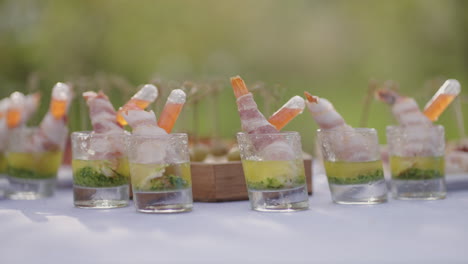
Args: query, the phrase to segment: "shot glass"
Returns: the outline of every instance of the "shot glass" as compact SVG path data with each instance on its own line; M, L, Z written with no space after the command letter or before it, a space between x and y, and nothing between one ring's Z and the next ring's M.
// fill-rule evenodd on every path
M387 188L384 176L376 130L372 128L351 128L347 129L320 129L316 132L320 143L324 165L333 202L340 204L375 204L382 203L387 201Z
M288 212L309 209L308 198L300 135L296 132L280 132L282 133L257 134L237 133L237 139L246 183L250 202L252 209L257 211L284 212Z
M193 206L191 173L187 134L177 133L165 135L132 135L127 146L134 203L137 211L145 213L173 213L191 211Z
M123 133L101 134L88 131L76 132L71 134L72 146L73 193L75 207L81 208L100 209L104 209L124 207L128 205L129 197L129 166L125 146L129 133Z
M65 130L60 136L61 145L49 147L45 150L32 144L36 140L32 138L40 135L39 128L32 128L22 127L14 130L10 135L6 154L7 170L9 184L9 188L6 194L7 198L18 200L33 200L53 196L55 189L58 170L62 163L63 150L68 132Z
M0 198L4 197L8 184L7 175L7 164L5 152L2 150L0 150ZM1 141L0 143L1 145Z
M387 127L387 140L389 151L391 176L392 180L391 184L392 194L395 199L410 200L410 199L427 200L445 199L446 193L444 158L445 147L444 130L443 126L438 125L423 128L417 127L411 127L391 126Z
M0 150L0 179L6 178L7 167L7 163L6 159L5 152Z

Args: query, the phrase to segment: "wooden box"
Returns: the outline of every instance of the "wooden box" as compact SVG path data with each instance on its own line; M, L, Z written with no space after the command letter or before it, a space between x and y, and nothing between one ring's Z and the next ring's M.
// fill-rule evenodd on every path
M192 186L193 194L194 201L211 202L233 201L240 200L248 200L247 188L246 185L241 161L235 162L212 163L194 162L191 163ZM312 194L312 160L308 159L304 160L306 180L307 180L308 193Z

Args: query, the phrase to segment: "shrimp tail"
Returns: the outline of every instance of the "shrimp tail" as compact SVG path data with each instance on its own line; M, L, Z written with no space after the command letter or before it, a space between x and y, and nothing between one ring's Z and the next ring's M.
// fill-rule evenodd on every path
M234 93L236 98L238 98L249 93L249 92L245 83L241 77L240 76L236 76L229 79L231 80L231 84L233 88Z
M375 95L374 93L376 99L390 105L394 105L400 96L394 91L389 89L384 89L379 89L375 91Z
M318 103L318 97L312 95L306 91L304 91L304 95L305 95L307 101L311 103Z

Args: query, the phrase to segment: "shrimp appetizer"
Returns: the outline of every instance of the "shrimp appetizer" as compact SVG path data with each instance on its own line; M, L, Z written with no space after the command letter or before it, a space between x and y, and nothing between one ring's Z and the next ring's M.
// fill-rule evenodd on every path
M62 161L62 153L67 137L67 115L71 101L73 97L72 90L69 85L62 83L57 83L52 90L52 99L47 113L37 128L21 128L37 107L39 98L37 94L25 96L19 93L12 94L10 107L7 116L7 120L9 127L19 129L11 132L12 138L7 158L9 166L8 171L10 177L34 180L55 179L59 167Z
M312 96L309 92L304 92L306 99L306 105L314 120L321 130L336 130L338 135L341 135L331 142L335 146L334 149L341 149L336 155L338 160L353 162L368 161L373 159L373 155L370 155L369 152L365 151L365 140L361 135L354 133L354 129L346 123L342 116L338 113L331 102L324 98L320 98L316 96Z
M128 135L122 127L117 121L117 113L109 99L102 91L98 92L89 91L82 94L88 106L90 118L93 130L89 132L76 132L72 134L73 153L72 166L74 183L75 187L79 186L88 188L128 186L129 180L129 171L128 162L125 151L125 143Z
M262 134L279 133L279 130L269 122L259 110L257 105L253 98L253 94L249 92L245 83L239 76L231 78L231 84L233 88L240 117L242 130L246 133L251 134ZM275 139L273 136L269 138L258 138L254 144L260 151L262 156L266 159L279 160L284 159L286 160L293 156L293 154L289 146L284 141Z
M305 182L305 178L304 167L302 159L302 150L298 155L297 150L297 143L291 143L287 138L286 134L278 131L291 120L295 116L301 112L304 107L304 102L302 98L294 97L270 118L271 124L259 110L252 94L248 90L246 85L240 76L231 78L231 83L236 100L238 111L240 116L241 126L244 133L238 134L239 147L242 154L242 164L247 185L250 190L294 188L302 188ZM251 155L246 155L247 152L256 153ZM248 151L251 146L255 150Z
M438 147L436 143L438 139L436 134L434 136L428 128L433 126L432 121L420 110L418 105L414 99L409 97L403 96L392 90L388 89L380 89L376 91L376 98L391 106L392 113L400 126L406 129L407 145L405 145L403 152L405 156L409 156L424 155L429 156L433 153L437 152Z
M332 190L334 185L360 184L369 185L367 184L378 183L367 188L378 188L382 201L385 201L386 190L384 181L382 164L379 153L377 136L375 130L367 128L354 128L347 124L344 119L336 110L332 104L326 99L313 96L309 92L304 92L306 99L306 105L314 120L320 128L318 132L328 181ZM332 192L335 201L342 200L336 194ZM367 200L372 198L367 197L362 201L367 202Z
M52 150L60 148L64 144L65 136L67 133L67 117L73 95L71 87L64 83L59 82L53 87L51 103L50 102L49 110L39 125L39 129L34 138L34 145L37 151Z
M174 144L181 144L172 141L174 135L169 134L177 120L179 115L186 100L186 94L180 89L175 89L170 93L158 122L154 111L146 111L137 107L129 107L121 114L132 129L132 134L129 146L130 170L133 188L137 207L144 207L142 202L149 191L154 191L185 190L191 187L190 168L189 162L180 162L179 155L174 149Z
M380 89L376 91L376 98L391 106L392 113L400 125L387 127L387 136L389 148L392 179L405 181L410 180L426 180L443 181L444 173L444 136L443 127L433 125L431 120L420 110L416 102L413 98L403 96L392 90L388 89ZM398 188L396 187L399 183L394 182L394 195L397 196ZM445 197L445 192L441 192L441 197ZM438 186L438 184L434 184L433 186ZM427 190L426 194L431 192Z

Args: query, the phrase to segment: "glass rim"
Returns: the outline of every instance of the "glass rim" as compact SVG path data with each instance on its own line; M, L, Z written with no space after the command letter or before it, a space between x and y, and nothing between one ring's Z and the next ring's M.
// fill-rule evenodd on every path
M73 137L80 136L88 136L94 133L94 135L102 136L113 135L128 135L131 133L125 130L124 129L123 133L119 132L105 133L96 133L92 130L89 130L85 131L75 131L71 133L72 138Z
M271 133L252 133L252 134L245 132L237 132L236 135L249 136L256 136L269 135L267 136L274 135L300 135L300 133L296 131L283 131L285 132L280 131L279 132Z
M168 133L170 134L158 135L139 135L129 134L129 137L132 138L145 138L150 139L159 138L176 137L174 138L180 137L184 137L188 138L188 134L186 133Z
M414 128L413 126L409 126L395 125L388 125L387 127L386 125L386 129L402 130L410 128ZM444 126L440 124L430 124L432 125L426 126L423 128L430 129L444 129Z
M361 132L377 132L376 128L360 127L352 127L350 128L354 131ZM320 133L323 132L345 132L343 133L349 132L340 128L332 128L326 129L318 128L316 131Z

